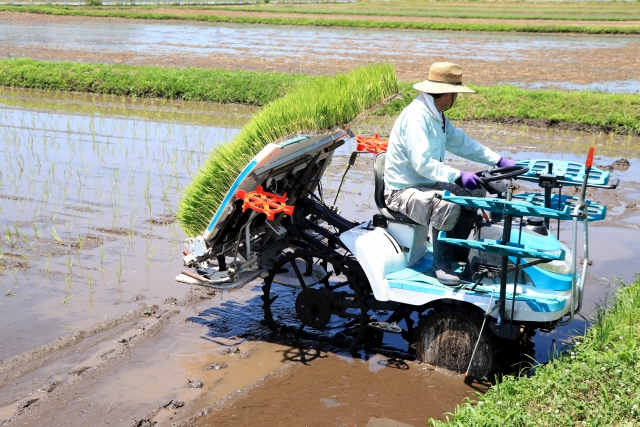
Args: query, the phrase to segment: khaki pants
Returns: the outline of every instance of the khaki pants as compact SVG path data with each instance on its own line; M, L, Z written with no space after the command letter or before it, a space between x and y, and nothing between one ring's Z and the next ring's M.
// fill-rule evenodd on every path
M486 197L486 190L482 188L475 190L468 190L453 183L439 182L432 186L426 186L408 187L401 190L385 190L385 199L388 209L399 212L416 222L426 226L430 224L436 229L442 231L450 231L456 224L460 215L460 209L475 210L442 200L439 196L446 190L455 195L461 196Z

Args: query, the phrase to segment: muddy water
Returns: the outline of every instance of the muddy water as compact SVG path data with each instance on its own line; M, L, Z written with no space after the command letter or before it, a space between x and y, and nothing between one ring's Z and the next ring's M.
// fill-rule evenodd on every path
M521 35L480 33L471 37L467 34L458 32L386 31L372 29L327 28L319 29L315 27L220 24L213 25L205 23L187 22L121 21L104 20L72 26L60 25L13 25L5 22L0 28L4 40L18 51L22 48L39 42L53 49L66 48L76 50L130 51L157 55L181 53L187 52L203 56L238 51L251 55L271 54L285 59L298 58L312 46L311 51L320 61L340 58L347 54L362 54L367 52L382 51L394 56L402 56L403 52L394 52L391 48L395 46L412 46L415 50L414 57L419 58L427 55L435 49L448 52L455 57L466 57L481 46L481 52L475 51L476 58L497 61L506 59L525 60L531 49L545 48L552 50L582 51L591 48L612 48L639 43L635 37L605 37L601 36L567 37L552 35ZM344 44L360 44L359 49L346 48ZM365 45L361 42L365 39L369 42Z
M246 111L229 114L214 127L216 115L205 110L207 125L171 120L184 117L182 105L143 109L147 114L154 113L155 119L135 117L136 105L116 107L129 114L113 115L95 113L93 105L104 109L115 108L102 100L81 96L65 105L71 112L61 110L64 99L43 101L41 93L4 91L0 95L0 125L2 138L0 149L0 213L1 229L0 313L5 326L0 333L0 360L50 341L57 336L72 332L131 309L141 303L158 303L170 296L181 297L188 289L172 283L172 274L180 265L177 248L183 236L173 220L179 195L212 147L231 138L248 115ZM41 110L44 104L57 109Z
M623 92L636 90L639 37L526 34L410 31L254 25L233 25L170 21L155 21L67 17L5 13L0 13L0 57L29 57L46 59L158 65L181 67L190 66L315 74L331 74L374 62L389 62L394 64L400 78L409 81L424 79L426 68L434 61L447 59L463 64L468 81L484 84L509 83L544 85L556 84ZM603 68L593 57L607 57L607 67Z

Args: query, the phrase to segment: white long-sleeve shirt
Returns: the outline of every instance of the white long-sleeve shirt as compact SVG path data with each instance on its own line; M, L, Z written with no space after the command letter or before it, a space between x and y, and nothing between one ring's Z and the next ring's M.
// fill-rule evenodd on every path
M446 150L466 159L493 166L500 160L501 156L478 142L468 137L465 132L453 126L449 120L445 120L445 128L443 132L443 116L437 111L432 96L422 93L404 109L396 121L390 135L384 173L385 189L398 190L412 186L428 186L440 182L454 182L460 175L460 171L443 163Z

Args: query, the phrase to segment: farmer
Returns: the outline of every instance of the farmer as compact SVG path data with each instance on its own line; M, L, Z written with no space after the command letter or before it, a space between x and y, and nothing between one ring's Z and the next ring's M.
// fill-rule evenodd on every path
M454 247L437 239L439 231L449 232L448 237L467 239L475 222L477 210L442 201L439 197L445 189L455 195L483 197L487 194L475 173L458 170L444 163L445 150L467 159L492 166L503 167L516 165L512 160L505 159L493 151L467 136L465 132L453 126L443 113L453 107L459 93L476 93L462 84L462 71L460 65L444 62L431 64L427 80L412 86L421 93L402 111L391 132L385 164L384 181L386 207L403 214L423 225L432 224L434 270L438 280L444 285L457 285L460 281L451 268L452 261L463 261L469 252L462 250L455 254Z

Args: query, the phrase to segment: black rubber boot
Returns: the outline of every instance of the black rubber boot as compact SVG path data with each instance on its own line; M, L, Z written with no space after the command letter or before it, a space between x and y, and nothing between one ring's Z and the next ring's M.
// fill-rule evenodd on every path
M459 285L460 281L459 277L456 276L451 266L453 255L452 246L438 239L439 230L432 228L433 238L433 265L438 281L442 284L450 286Z
M461 209L460 216L452 231L449 234L454 238L467 240L475 224L477 216L477 212L464 209ZM465 262L468 257L470 249L458 246L454 246L452 249L453 256L452 257L452 261L457 262Z

